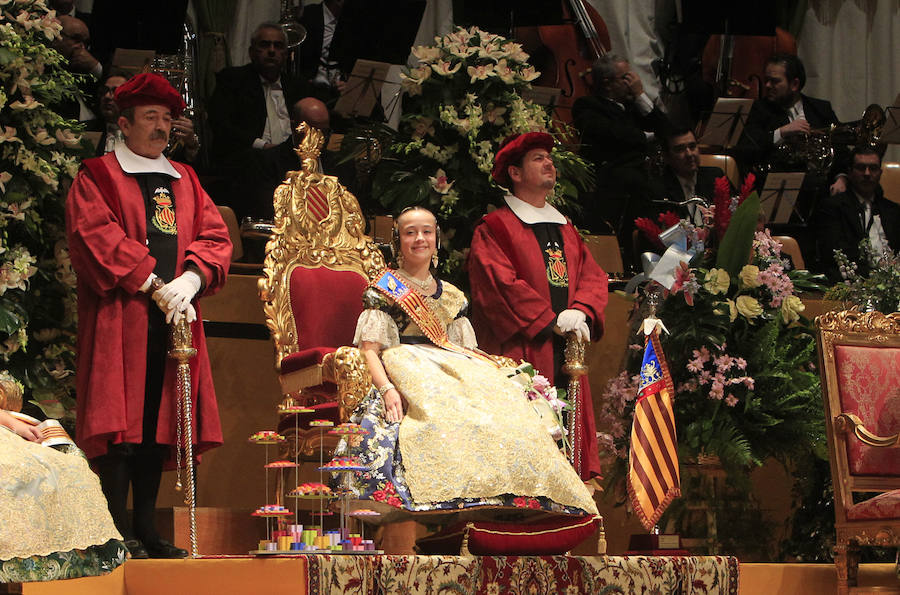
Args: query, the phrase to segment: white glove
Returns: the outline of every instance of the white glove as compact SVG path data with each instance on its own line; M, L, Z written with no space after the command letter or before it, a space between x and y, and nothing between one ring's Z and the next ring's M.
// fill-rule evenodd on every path
M561 335L567 332L575 332L580 340L586 342L590 342L590 331L587 323L585 314L581 311L576 309L567 309L559 313L557 320L556 327Z
M199 276L192 271L185 271L184 273L152 294L152 298L163 311L167 313L167 319L169 311L176 310L183 312L201 287L201 280Z
M166 317L166 323L178 324L182 318L185 318L188 324L194 322L197 318L196 311L192 304L188 302L187 306L183 311L175 309L167 310Z

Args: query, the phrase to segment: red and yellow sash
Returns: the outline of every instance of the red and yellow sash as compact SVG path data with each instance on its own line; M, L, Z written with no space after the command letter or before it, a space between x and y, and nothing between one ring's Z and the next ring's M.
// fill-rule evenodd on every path
M420 294L413 290L391 271L386 269L376 281L372 283L372 287L392 299L417 325L431 342L439 347L490 363L496 367L501 367L498 363L487 355L481 352L454 344L448 338L444 324L425 302Z

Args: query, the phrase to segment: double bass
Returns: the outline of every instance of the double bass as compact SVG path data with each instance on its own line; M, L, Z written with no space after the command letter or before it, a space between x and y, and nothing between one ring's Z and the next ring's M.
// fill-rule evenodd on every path
M591 94L590 86L585 78L594 60L606 54L610 48L609 32L604 21L593 7L581 0L567 0L562 4L563 24L526 27L517 27L515 36L523 44L523 49L531 55L531 63L542 75L534 81L534 85L558 88L562 91L555 104L553 119L567 125L572 123L572 105L578 97Z
M792 34L777 26L774 35L712 35L702 53L703 79L714 86L716 97L743 97L757 99L763 97L765 61L774 54L797 54L797 43Z

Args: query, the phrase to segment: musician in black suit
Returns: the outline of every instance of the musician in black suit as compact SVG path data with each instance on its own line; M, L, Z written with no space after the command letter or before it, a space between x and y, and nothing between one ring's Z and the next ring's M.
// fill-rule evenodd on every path
M300 74L303 79L309 81L313 84L328 89L329 93L334 93L339 72L338 64L329 55L331 45L344 4L344 0L325 0L320 3L305 6L300 22L306 30L307 37L300 47Z
M715 180L726 175L719 167L700 166L700 154L696 137L690 128L676 126L667 131L662 138L664 167L661 176L655 180L656 194L658 200L665 200L678 203L699 195L711 205L714 198ZM660 210L676 209L683 218L687 218L697 225L702 224L702 216L695 204L678 207L667 207L658 203Z
M830 125L839 123L830 103L826 100L810 97L801 93L806 81L805 67L797 56L788 54L776 54L768 59L765 66L764 84L765 96L763 100L755 102L749 113L746 125L737 146L739 158L746 169L753 165L768 162L775 147L795 136L809 133L813 130L825 128Z
M859 242L865 238L869 239L876 254L885 248L900 249L900 205L886 198L880 185L881 169L881 158L875 150L868 146L859 146L851 152L851 166L848 173L848 191L823 198L816 212L817 235L821 267L833 283L843 280L835 261L833 251L839 248L853 262L857 263L859 272L864 275L868 273L869 267L865 258L860 257Z
M594 62L591 70L592 95L582 97L575 101L572 113L574 126L580 132L582 145L581 155L593 163L596 169L597 187L593 198L584 203L586 226L595 233L614 232L619 236L620 246L625 246L625 260L635 264L629 249L635 217L651 215L653 210L651 200L653 195L646 164L651 147L651 139L669 124L666 116L645 93L640 77L621 56L607 54Z
M278 24L263 23L254 31L249 49L251 64L223 69L217 74L216 87L209 103L209 119L213 134L212 157L222 175L229 179L228 196L215 196L217 203L230 205L239 218L247 217L269 219L273 217L273 191L283 181L286 171L299 168L299 160L293 152L290 113L293 105L305 97L314 95L312 87L307 83L288 76L282 72L287 56L286 34Z

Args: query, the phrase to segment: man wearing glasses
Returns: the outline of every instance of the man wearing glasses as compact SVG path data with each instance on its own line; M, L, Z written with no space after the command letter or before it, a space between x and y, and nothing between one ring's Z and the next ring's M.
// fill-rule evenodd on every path
M816 221L818 229L819 256L823 270L833 282L841 281L842 277L835 261L833 251L839 248L853 262L857 263L858 271L864 275L868 273L869 263L860 253L859 244L864 238L869 240L875 254L879 254L886 248L897 250L900 246L900 206L885 197L880 182L882 172L880 155L871 146L863 145L854 149L851 154L851 165L848 175L848 189L844 192L824 198L816 212Z

